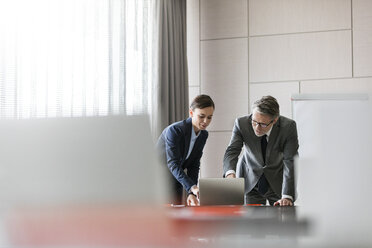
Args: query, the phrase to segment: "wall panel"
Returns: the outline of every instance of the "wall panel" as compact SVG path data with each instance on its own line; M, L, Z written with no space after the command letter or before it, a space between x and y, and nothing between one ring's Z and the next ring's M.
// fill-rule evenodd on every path
M218 131L222 131L231 130L236 116L243 115L248 113L248 50L247 39L225 39L221 40L202 41L201 50L201 92L210 95L216 103L216 109L214 115L214 120L209 130Z
M351 31L335 31L331 32L308 33L287 35L275 36L256 37L250 38L249 55L250 82L266 82L296 80L311 79L350 77L352 76L351 45Z
M291 33L323 31L349 29L351 28L351 0L297 0L249 0L249 36Z
M248 23L247 18L248 15L247 0L201 0L200 8L201 24L201 40L209 39L228 38L247 37L248 33Z
M224 154L231 137L231 132L209 132L209 136L206 144L201 162L201 177L205 178L206 177L223 177L223 160Z
M372 1L368 0L353 0L353 44L354 66L354 76L372 76Z

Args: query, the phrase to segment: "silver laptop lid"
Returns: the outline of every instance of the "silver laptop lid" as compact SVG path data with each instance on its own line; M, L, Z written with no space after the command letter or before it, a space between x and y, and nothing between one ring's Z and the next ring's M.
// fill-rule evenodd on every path
M200 201L200 205L244 205L244 178L201 178L199 179Z

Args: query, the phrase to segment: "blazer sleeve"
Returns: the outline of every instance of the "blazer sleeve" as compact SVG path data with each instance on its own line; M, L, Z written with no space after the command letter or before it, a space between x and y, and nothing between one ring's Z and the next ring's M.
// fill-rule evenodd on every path
M195 185L197 181L198 183L198 179L200 167L200 159L202 155L202 152L200 152L200 156L199 157L192 165L187 168L187 174L195 183Z
M184 144L184 134L180 128L174 127L170 127L166 133L165 138L165 146L167 165L174 178L181 183L182 187L183 186L188 192L192 186L196 184L184 171L182 167L183 157L184 152L180 144ZM184 148L187 149L189 148Z
M187 166L186 164L187 170L187 174L194 182L198 182L198 179L200 167L200 161L203 154L203 150L207 140L208 136L208 132L206 131L200 131L202 132L196 142L194 146L194 148L191 154L190 153L190 157L187 161Z
M289 134L284 145L283 154L283 178L282 191L282 195L288 195L292 196L294 200L296 199L295 190L295 174L294 159L298 154L298 147L299 149L297 130L295 122L292 122L289 128Z
M224 175L228 170L232 170L236 171L236 168L238 160L239 155L240 155L243 144L243 139L239 125L239 123L238 119L236 119L234 125L231 139L229 144L225 152L223 163Z

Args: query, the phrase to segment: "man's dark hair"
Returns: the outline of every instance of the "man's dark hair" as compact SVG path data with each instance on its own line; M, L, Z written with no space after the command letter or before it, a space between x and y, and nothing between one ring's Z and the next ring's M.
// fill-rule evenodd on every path
M199 95L194 98L190 106L190 107L193 111L197 108L202 109L208 107L213 107L214 110L215 108L215 106L213 101L210 96L202 94L203 95Z
M279 105L277 101L274 97L270 96L263 96L262 98L254 102L253 106L252 107L252 112L255 108L256 110L256 111L262 114L268 115L274 118L278 117L280 113L279 109Z

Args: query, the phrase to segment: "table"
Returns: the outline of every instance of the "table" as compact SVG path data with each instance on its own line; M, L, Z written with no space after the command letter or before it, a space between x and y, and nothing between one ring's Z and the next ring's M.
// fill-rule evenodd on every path
M167 206L139 206L119 205L117 206L82 206L30 208L15 209L10 212L2 214L2 237L6 237L7 243L0 242L3 247L118 247L215 247L229 245L229 247L237 247L236 242L242 242L246 244L253 241L265 244L267 239L275 237L276 247L283 238L293 246L298 236L307 234L309 226L308 220L298 220L296 216L296 207L244 206L173 207Z
M283 207L261 206L199 206L197 207L174 207L169 210L168 215L174 223L176 229L183 233L187 233L190 237L194 236L215 237L221 235L225 236L230 235L246 235L250 237L256 237L263 238L275 235L279 236L294 237L305 235L309 233L310 222L306 219L297 220L296 207Z

